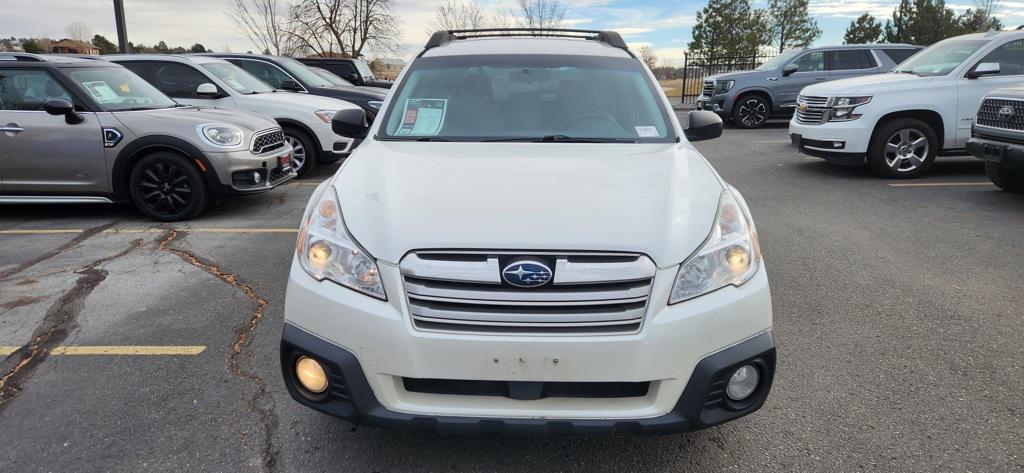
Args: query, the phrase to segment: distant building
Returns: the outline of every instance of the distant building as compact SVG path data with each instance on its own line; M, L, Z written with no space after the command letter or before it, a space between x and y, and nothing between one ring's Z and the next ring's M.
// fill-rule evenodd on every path
M96 55L100 55L100 49L89 43L71 39L62 39L52 44L51 48L51 52L55 54L75 54Z
M21 42L13 37L9 39L0 39L0 52L23 52L24 50Z
M403 60L395 58L378 58L369 63L375 77L383 79L395 79L404 67L405 63Z

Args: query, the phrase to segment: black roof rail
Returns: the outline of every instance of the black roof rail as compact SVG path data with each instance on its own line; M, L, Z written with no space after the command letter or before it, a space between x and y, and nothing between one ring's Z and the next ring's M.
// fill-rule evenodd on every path
M1 56L14 59L6 59L11 60L29 62L46 62L47 60L44 56L32 53L18 52L6 52L0 53L0 57Z
M477 38L520 37L576 38L601 42L626 51L631 57L635 57L619 33L611 31L576 29L542 28L490 28L486 29L470 29L439 31L434 33L429 39L421 56L429 49L441 46L455 40Z

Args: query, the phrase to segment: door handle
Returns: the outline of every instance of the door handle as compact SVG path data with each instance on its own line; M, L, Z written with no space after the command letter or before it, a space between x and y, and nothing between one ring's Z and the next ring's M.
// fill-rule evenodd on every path
M22 128L12 124L13 125L9 125L1 127L0 128L0 132L11 133L19 133L25 131L24 128Z

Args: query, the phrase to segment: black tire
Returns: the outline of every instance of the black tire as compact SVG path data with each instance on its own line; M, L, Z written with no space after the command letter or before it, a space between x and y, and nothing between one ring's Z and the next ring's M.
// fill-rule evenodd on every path
M306 176L315 169L317 162L317 158L318 150L314 140L305 132L299 129L292 127L284 127L285 140L293 147L292 164L297 173L297 177L301 178Z
M1024 170L1010 168L991 162L985 162L986 173L991 181L997 186L1005 191L1015 193L1024 193Z
M733 120L737 127L747 129L754 129L763 127L768 119L770 112L770 105L764 96L757 94L748 94L740 97L734 105L732 116Z
M935 131L924 121L912 118L900 118L883 123L875 132L868 149L867 162L873 172L881 177L899 179L916 178L926 173L933 165L940 146Z
M145 215L155 220L169 222L191 219L205 210L209 204L209 193L199 169L185 157L173 152L157 152L141 158L132 169L129 179L129 189L133 203Z

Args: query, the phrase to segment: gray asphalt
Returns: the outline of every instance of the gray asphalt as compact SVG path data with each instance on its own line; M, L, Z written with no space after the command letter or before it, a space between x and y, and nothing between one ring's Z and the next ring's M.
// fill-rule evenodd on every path
M732 423L696 433L663 437L559 438L450 437L358 427L299 406L289 398L279 376L277 346L282 326L283 295L295 233L218 233L209 228L295 229L314 183L329 176L334 167L319 170L313 178L263 195L223 202L176 233L145 220L127 206L0 207L0 230L36 230L27 234L0 233L0 346L22 347L0 364L0 471L632 471L893 471L1003 471L1024 469L1022 423L1024 293L1024 196L1007 194L988 184L981 163L970 157L942 158L931 175L913 182L944 185L896 187L863 169L835 167L794 153L783 121L758 131L727 129L722 138L697 145L724 177L742 191L756 218L772 285L779 364L774 389L763 410ZM207 348L197 356L50 356L52 347L83 345L201 345ZM85 234L39 232L56 229L93 229Z

